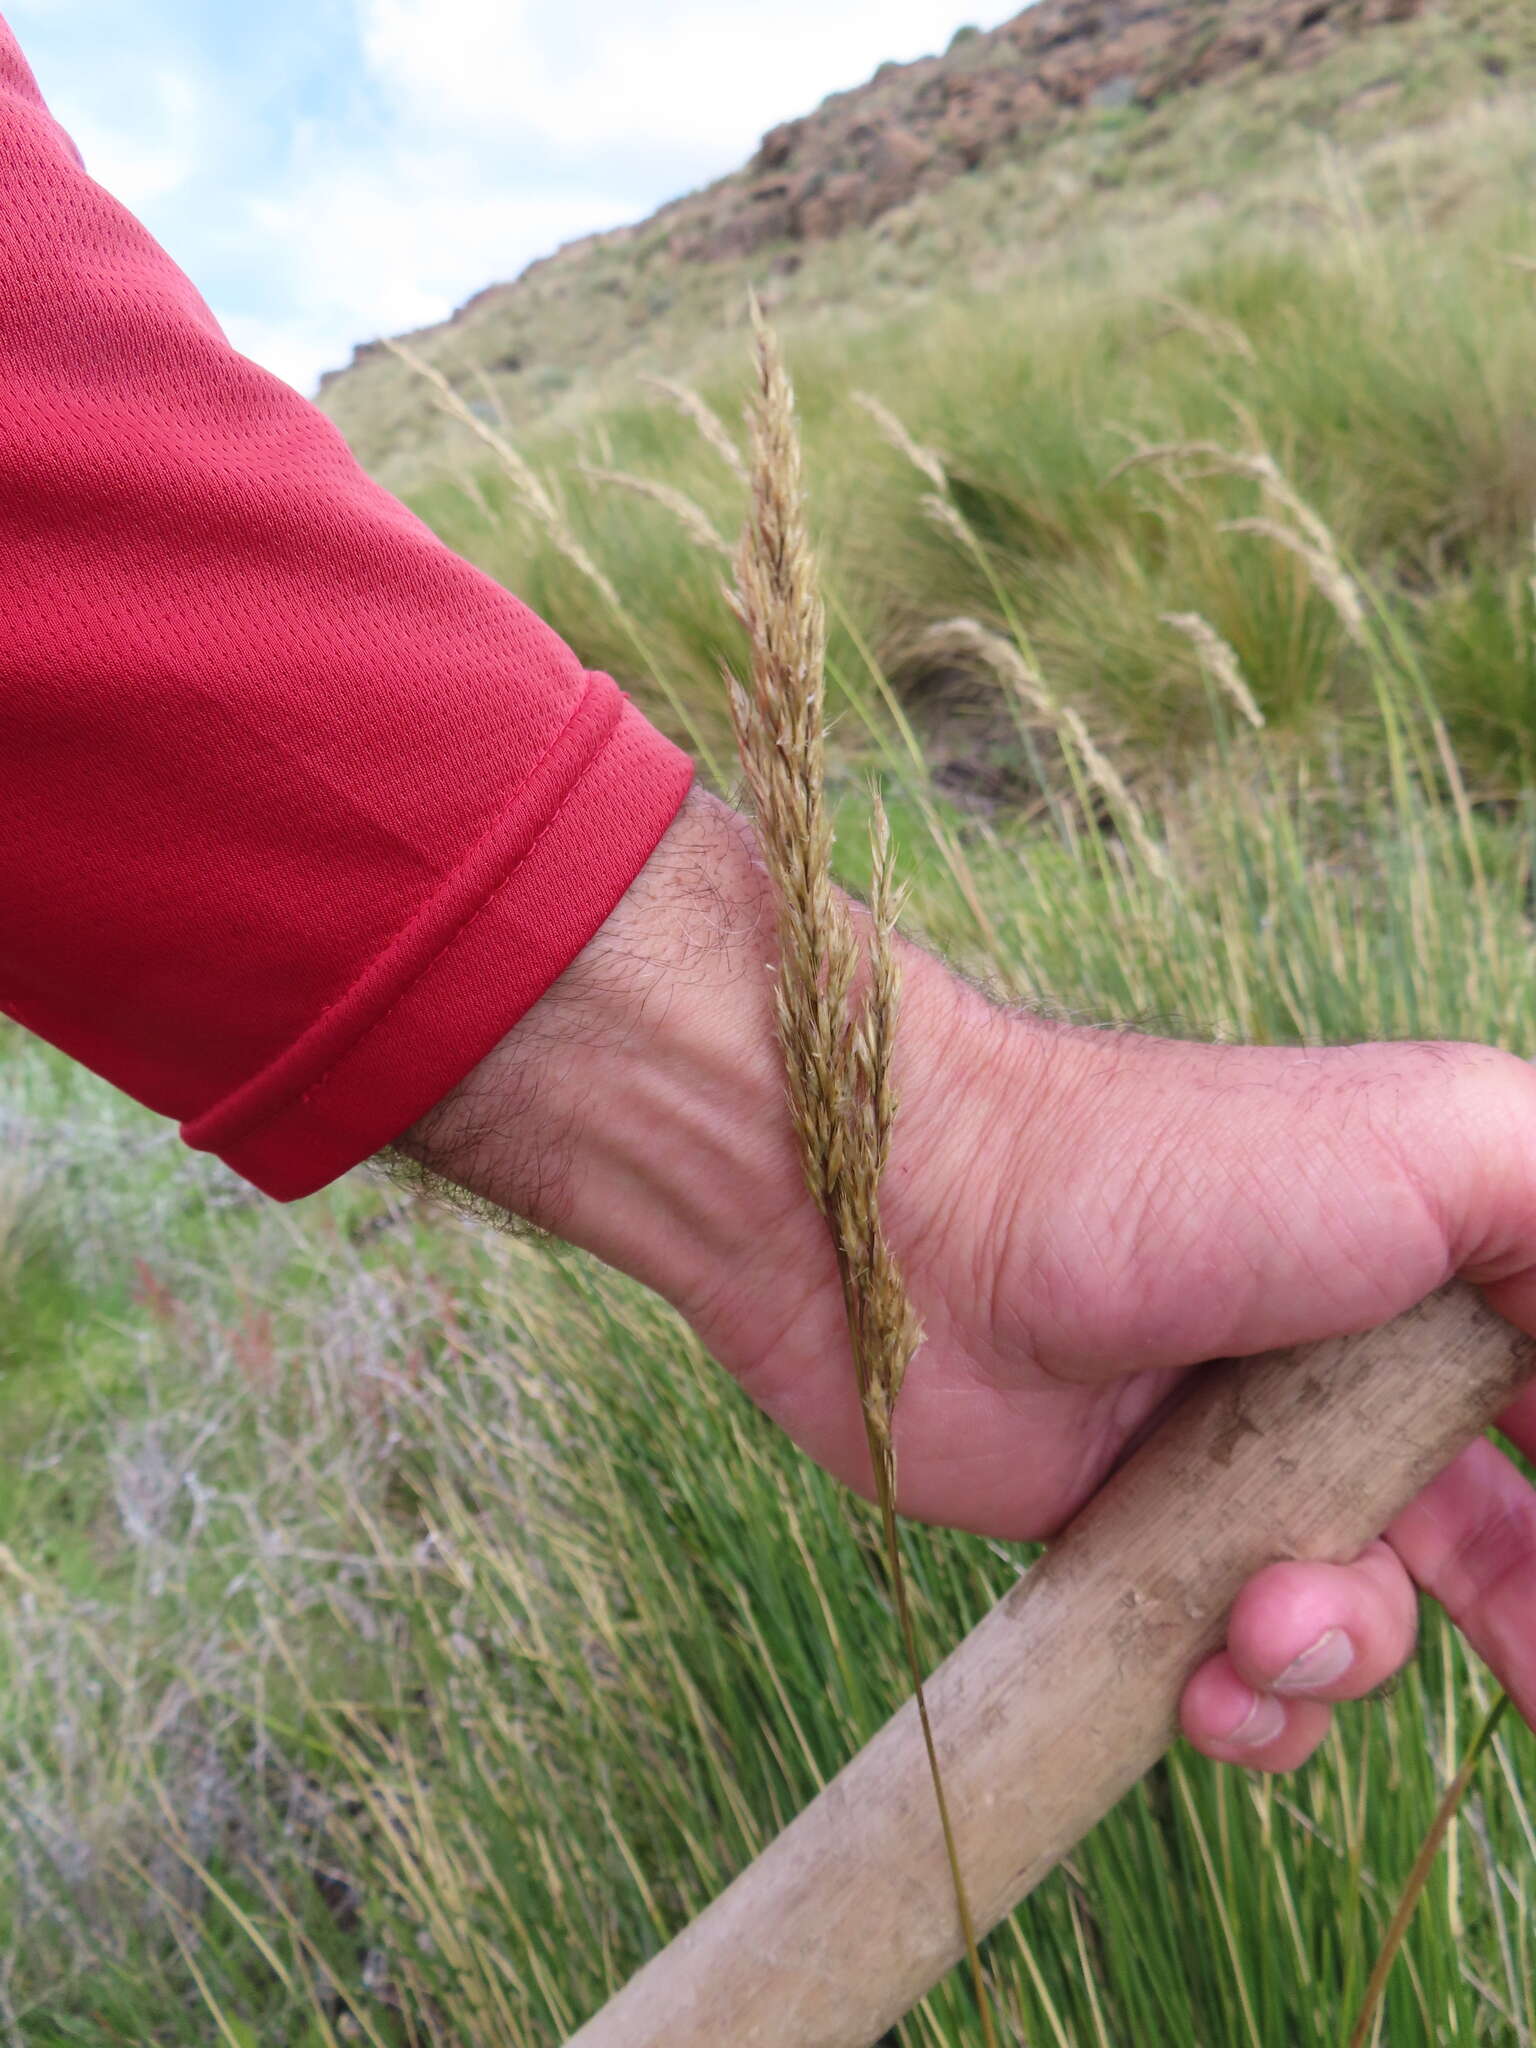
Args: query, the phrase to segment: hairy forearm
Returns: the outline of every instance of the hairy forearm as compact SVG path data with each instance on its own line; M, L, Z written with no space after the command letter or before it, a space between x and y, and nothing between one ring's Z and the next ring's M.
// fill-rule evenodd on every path
M710 1268L733 1257L750 1208L769 1188L792 1200L798 1184L774 1042L771 989L772 917L767 885L746 823L714 798L696 790L601 932L483 1063L400 1142L400 1149L442 1176L579 1245L678 1300L690 1297Z
M439 1175L629 1271L701 1319L729 1275L766 1251L801 1264L830 1257L825 1237L805 1190L787 1110L773 1006L774 941L771 891L746 820L697 789L599 935L478 1068L400 1141L400 1149ZM898 1036L898 1065L917 1083L892 1178L901 1178L903 1157L934 1158L963 1144L984 1074L983 1042L993 1035L988 1006L929 956L907 948L905 1022ZM960 1011L966 1013L966 1088L944 1084Z

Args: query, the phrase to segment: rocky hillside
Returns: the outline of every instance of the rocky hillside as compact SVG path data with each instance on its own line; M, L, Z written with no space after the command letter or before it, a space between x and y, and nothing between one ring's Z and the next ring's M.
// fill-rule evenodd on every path
M667 208L668 251L678 261L717 261L776 246L822 241L871 224L919 194L1027 147L1077 112L1154 107L1170 97L1257 65L1271 71L1301 70L1322 62L1342 38L1421 13L1426 0L1237 0L1212 6L1208 0L1043 0L993 32L961 31L945 55L902 66L886 65L861 89L833 95L814 113L771 130L745 172Z
M994 31L960 30L944 55L880 68L865 86L829 97L816 111L772 130L743 170L668 205L647 221L573 242L510 282L489 286L441 326L408 338L475 406L523 424L565 414L607 371L687 367L703 339L736 322L750 282L789 310L867 314L942 282L975 282L1070 226L1106 191L1225 202L1233 179L1320 135L1347 143L1404 121L1419 121L1536 63L1536 13L1527 0L1041 0ZM377 340L324 380L321 401L369 464L399 489L433 469L454 441L427 392Z

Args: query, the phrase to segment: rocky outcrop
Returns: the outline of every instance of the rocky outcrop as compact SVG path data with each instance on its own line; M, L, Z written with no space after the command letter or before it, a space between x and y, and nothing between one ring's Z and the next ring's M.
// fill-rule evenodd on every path
M706 262L751 254L769 245L825 240L871 223L915 196L1019 148L1078 111L1154 106L1171 94L1208 84L1252 65L1289 70L1311 67L1341 38L1421 12L1423 0L1128 0L1044 0L994 31L962 32L943 56L883 69L863 88L833 96L814 113L770 130L745 172L668 210L670 254L680 262Z

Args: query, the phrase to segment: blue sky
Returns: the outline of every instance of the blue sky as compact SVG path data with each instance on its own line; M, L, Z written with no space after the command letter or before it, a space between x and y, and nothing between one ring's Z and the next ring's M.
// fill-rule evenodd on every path
M359 341L425 324L574 235L627 220L743 161L766 126L810 109L828 91L861 81L879 62L939 49L961 23L996 24L1022 3L967 6L964 0L516 0L102 0L0 0L54 110L78 143L93 174L146 222L201 288L238 347L307 391Z

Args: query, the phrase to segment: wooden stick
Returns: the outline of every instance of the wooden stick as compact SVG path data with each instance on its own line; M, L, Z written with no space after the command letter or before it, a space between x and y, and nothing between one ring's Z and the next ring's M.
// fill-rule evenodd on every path
M1257 1568L1278 1558L1350 1559L1502 1409L1536 1368L1536 1346L1494 1317L1468 1288L1453 1286L1386 1329L1216 1368L943 1664L927 1691L972 1905L981 1928L1001 1919L1156 1761L1174 1738L1178 1696L1193 1667L1222 1642L1229 1605ZM962 1943L915 1712L909 1702L734 1884L571 2040L576 2048L864 2048L907 2011L961 1955Z

